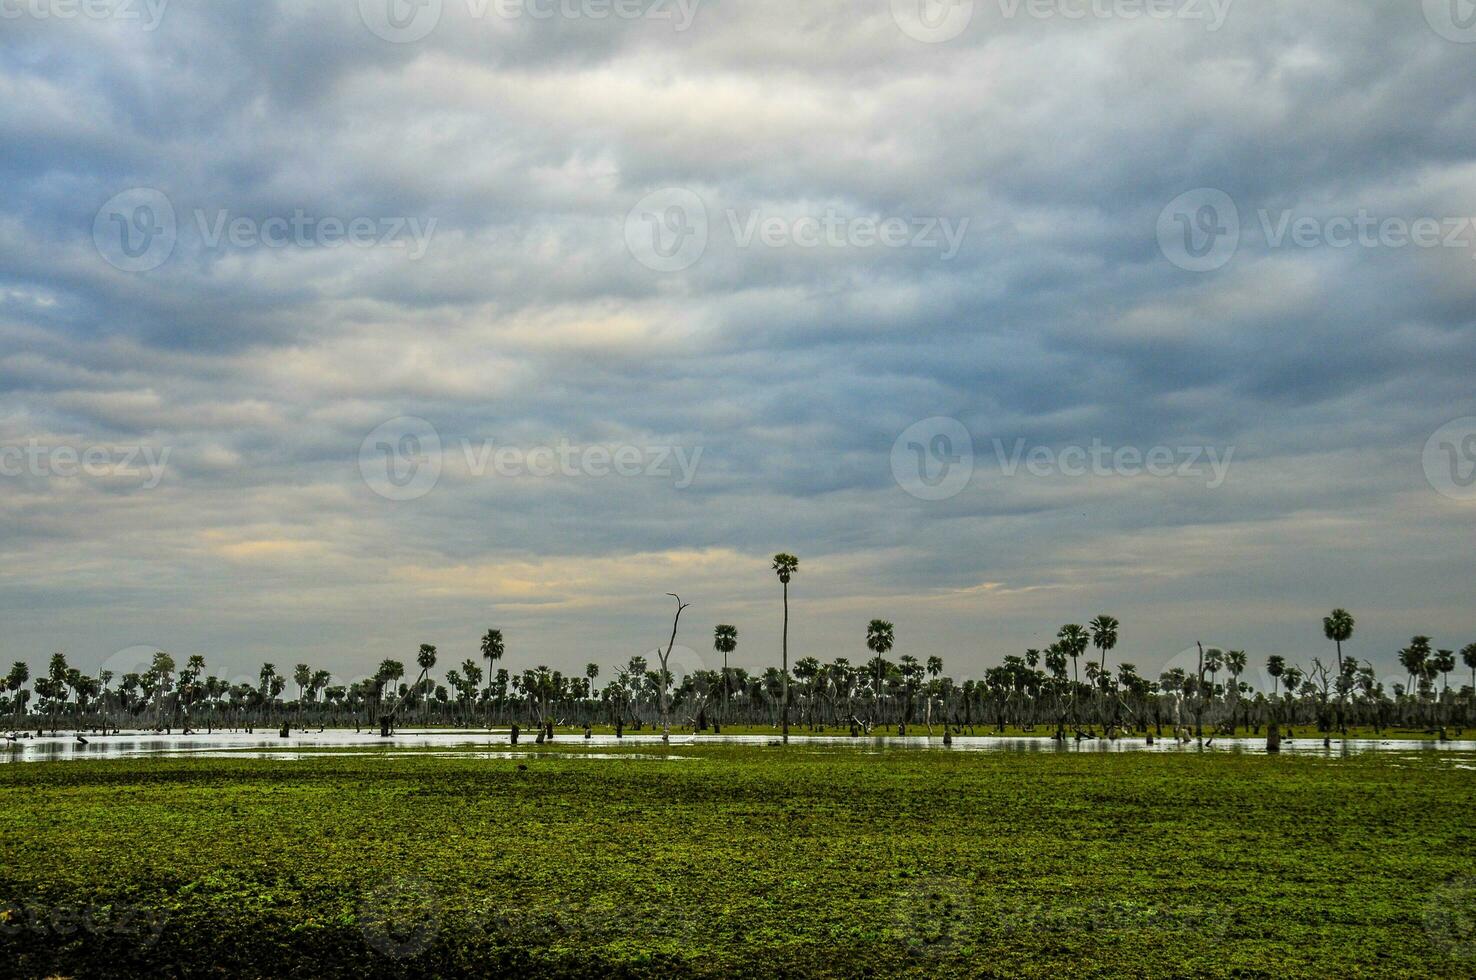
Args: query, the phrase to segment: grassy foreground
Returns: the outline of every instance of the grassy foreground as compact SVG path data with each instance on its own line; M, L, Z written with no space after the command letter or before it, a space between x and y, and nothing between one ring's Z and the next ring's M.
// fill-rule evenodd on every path
M18 976L190 975L303 976L493 975L834 977L869 976L1471 976L1476 970L1475 774L1412 753L1332 759L1181 753L1145 754L864 752L793 745L787 748L682 745L663 760L649 746L599 760L574 747L527 752L514 759L435 758L412 753L270 761L228 758L0 765L0 972Z

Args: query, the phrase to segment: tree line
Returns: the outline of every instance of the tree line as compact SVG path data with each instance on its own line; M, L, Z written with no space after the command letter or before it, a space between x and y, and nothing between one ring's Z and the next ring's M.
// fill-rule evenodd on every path
M511 669L502 665L508 651L501 629L486 630L477 656L436 674L442 659L436 644L421 644L410 663L385 658L371 677L336 684L329 672L301 662L285 677L274 663L263 664L254 682L210 675L203 655L190 656L181 667L170 653L156 652L146 668L133 672L85 674L57 652L34 678L28 664L18 660L0 680L0 716L14 730L151 728L159 731L306 727L505 726L608 726L639 731L647 726L721 732L724 725L776 729L787 739L792 720L810 731L967 733L1046 730L1056 738L1192 732L1198 737L1300 725L1342 734L1350 727L1436 731L1470 727L1476 714L1476 642L1459 651L1436 648L1428 636L1415 636L1396 656L1407 677L1387 690L1372 663L1344 654L1356 621L1340 608L1322 620L1334 656L1301 665L1275 653L1264 660L1270 690L1258 689L1244 677L1251 660L1245 651L1198 646L1193 668L1175 667L1148 678L1131 661L1115 660L1120 623L1110 614L1060 627L1052 644L1006 657L979 677L957 681L946 673L942 657L890 656L897 642L894 624L875 618L866 625L862 659L801 657L789 665L788 594L800 560L781 552L771 565L781 584L784 608L780 664L756 671L728 664L741 636L733 624L715 625L711 643L723 666L674 676L667 666L685 605L679 598L670 641L655 661L636 655L606 672L594 661L575 674L540 665ZM1462 665L1472 683L1452 687L1449 676Z

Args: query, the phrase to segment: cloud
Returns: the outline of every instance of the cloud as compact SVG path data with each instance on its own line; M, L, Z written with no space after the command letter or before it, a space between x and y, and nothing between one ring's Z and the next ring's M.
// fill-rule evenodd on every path
M1320 616L1334 604L1361 613L1357 655L1390 664L1395 646L1417 631L1467 643L1464 537L1472 502L1438 494L1424 476L1426 438L1451 419L1475 415L1476 226L1450 246L1291 244L1267 236L1281 220L1472 220L1476 98L1467 82L1470 48L1442 38L1415 8L1238 0L1215 31L1195 19L1042 16L983 2L957 38L933 45L907 36L885 2L699 4L685 30L657 18L503 17L456 0L423 40L393 44L365 27L357 2L219 4L174 2L153 30L125 21L12 18L0 40L0 447L169 451L163 479L151 490L121 470L65 478L42 468L0 478L0 600L15 658L66 648L85 664L141 642L200 652L240 670L299 651L344 674L428 642L471 650L488 624L504 626L513 656L569 668L654 647L672 590L694 601L691 630L737 621L747 663L767 662L778 648L777 593L764 556L781 549L801 554L791 645L815 656L861 656L865 620L886 615L909 653L941 655L964 675L1104 609L1117 613L1138 666L1148 670L1199 638L1308 659L1321 651ZM1004 472L993 440L1059 454L1074 447L1232 451L1222 483L1186 476ZM1162 252L1156 227L1171 200L1202 186L1228 194L1242 229L1233 258L1212 272L1186 272ZM972 438L974 474L960 494L931 502L909 495L893 476L894 443L916 421L953 417ZM703 202L706 236L688 267L660 272L629 246L644 197L676 186ZM440 441L435 488L401 502L376 493L364 469L424 454L410 443L365 444L372 431L403 416L426 420ZM475 466L480 450L564 447L642 453L640 473L502 474ZM159 214L109 214L105 205L130 188L153 188L174 210L173 236L152 236ZM702 450L691 485L648 470L656 452ZM911 240L930 220L965 229L954 256ZM881 245L863 230L891 219L910 229L907 244ZM162 261L131 272L109 235ZM833 218L842 237L807 246L803 230ZM358 221L369 233L356 244L332 233Z

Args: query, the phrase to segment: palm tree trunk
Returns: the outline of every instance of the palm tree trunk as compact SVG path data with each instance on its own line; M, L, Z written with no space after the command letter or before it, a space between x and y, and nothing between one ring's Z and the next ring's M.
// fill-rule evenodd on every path
M781 711L782 721L782 736L785 743L789 741L789 674L787 664L787 630L789 617L787 595L787 581L783 586L783 603L784 607L782 637L782 664L783 672L781 681L782 685L782 707Z

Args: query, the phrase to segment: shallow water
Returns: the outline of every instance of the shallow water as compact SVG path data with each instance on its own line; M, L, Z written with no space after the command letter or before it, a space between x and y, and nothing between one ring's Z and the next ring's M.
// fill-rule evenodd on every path
M294 733L284 740L273 731L252 733L87 735L88 744L80 744L73 735L24 739L0 744L0 763L155 757L217 756L271 759L288 759L340 754L387 756L417 754L493 759L520 758L546 750L524 735L518 747L511 748L507 731L401 731L387 740L372 732L331 731ZM956 736L951 747L943 746L941 737L911 736L846 737L805 735L791 738L790 751L843 748L864 753L905 751L1004 752L1213 752L1265 755L1265 738L1217 738L1204 746L1159 738L1150 747L1141 736L1114 740L1069 740L1061 744L1044 737ZM663 749L659 735L593 736L559 735L551 747L570 749L644 748L655 752L560 752L561 757L592 760L651 759L674 761L689 757L672 754L672 750L722 745L777 746L777 737L764 735L673 735L669 746ZM1335 740L1327 748L1320 737L1299 737L1282 741L1283 754L1340 757L1372 752L1401 752L1428 759L1431 753L1456 753L1438 757L1455 768L1476 769L1476 740L1450 742L1364 739Z

